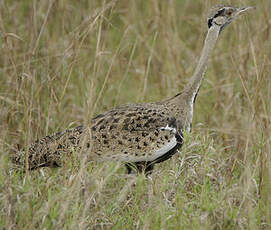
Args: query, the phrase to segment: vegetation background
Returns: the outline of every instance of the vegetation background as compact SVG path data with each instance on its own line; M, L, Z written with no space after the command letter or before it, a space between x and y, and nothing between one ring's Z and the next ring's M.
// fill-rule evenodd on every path
M257 0L215 1L165 0L50 0L46 1L32 0L8 1L0 0L0 7L0 217L0 229L271 229L271 223L271 79L271 1ZM192 133L186 136L185 145L180 153L164 163L157 165L151 177L126 175L122 164L111 162L85 164L77 156L62 169L43 169L25 173L13 171L9 156L16 151L28 145L37 138L81 124L87 124L92 116L121 104L132 102L159 101L177 94L191 77L202 48L207 29L206 18L210 7L219 3L256 6L257 10L240 18L223 31L210 61L206 77L197 99Z

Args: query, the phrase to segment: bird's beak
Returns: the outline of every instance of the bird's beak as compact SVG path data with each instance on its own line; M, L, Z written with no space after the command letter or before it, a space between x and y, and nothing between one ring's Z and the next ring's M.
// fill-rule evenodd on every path
M234 17L238 17L245 12L249 10L257 9L255 8L257 7L250 6L246 7L238 8L236 13Z

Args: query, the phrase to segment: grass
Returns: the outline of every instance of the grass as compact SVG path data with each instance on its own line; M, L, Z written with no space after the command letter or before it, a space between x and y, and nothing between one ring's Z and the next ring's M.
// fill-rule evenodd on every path
M0 9L0 53L0 108L0 229L271 229L271 173L270 168L271 141L270 137L271 123L271 48L271 22L270 15L271 1L226 1L236 5L256 5L257 10L233 23L222 33L209 64L207 73L196 103L192 134L186 134L183 150L170 160L158 165L150 178L126 175L122 164L111 162L98 163L75 160L60 169L43 169L25 173L12 171L9 155L26 146L38 138L80 124L87 124L93 116L118 105L130 102L157 101L174 95L180 91L192 74L202 47L206 29L206 16L210 6L217 4L215 0L201 1L175 0L165 1L152 0L146 1L103 0L79 1L63 0L55 1L2 1Z

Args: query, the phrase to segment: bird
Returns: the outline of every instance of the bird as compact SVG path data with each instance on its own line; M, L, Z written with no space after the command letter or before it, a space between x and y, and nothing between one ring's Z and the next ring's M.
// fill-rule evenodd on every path
M95 161L117 161L122 162L126 165L128 173L136 172L148 175L153 171L154 165L169 159L180 150L183 144L185 132L190 132L192 123L194 106L199 90L205 75L209 58L213 50L221 32L229 24L245 12L255 7L240 7L220 5L212 8L209 16L207 19L207 25L208 29L203 48L199 60L192 77L184 87L182 91L173 97L161 101L133 104L125 104L103 113L93 118L89 125L83 125L50 135L37 140L27 148L18 152L13 159L13 162L19 165L24 165L28 170L32 170L42 167L61 167L70 156L74 153L81 153L86 154L88 160Z

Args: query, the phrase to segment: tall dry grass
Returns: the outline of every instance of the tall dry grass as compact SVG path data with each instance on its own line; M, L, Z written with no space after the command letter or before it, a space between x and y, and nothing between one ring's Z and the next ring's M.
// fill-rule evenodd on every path
M87 125L92 116L126 102L156 101L172 96L180 91L192 74L202 47L207 28L206 17L209 8L218 2L213 0L204 1L174 0L167 1L157 0L143 1L105 0L73 1L69 0L31 1L0 1L0 104L1 108L0 117L0 228L5 229L194 229L269 229L271 225L270 183L271 177L270 165L271 95L271 52L270 17L271 1L223 1L237 5L255 5L258 9L233 23L222 33L211 59L206 77L197 100L192 133L185 137L186 141L181 153L165 163L158 165L150 178L127 176L119 163L84 163L77 159L59 170L44 169L26 173L14 172L8 156L14 152L28 145L39 137L83 123Z

